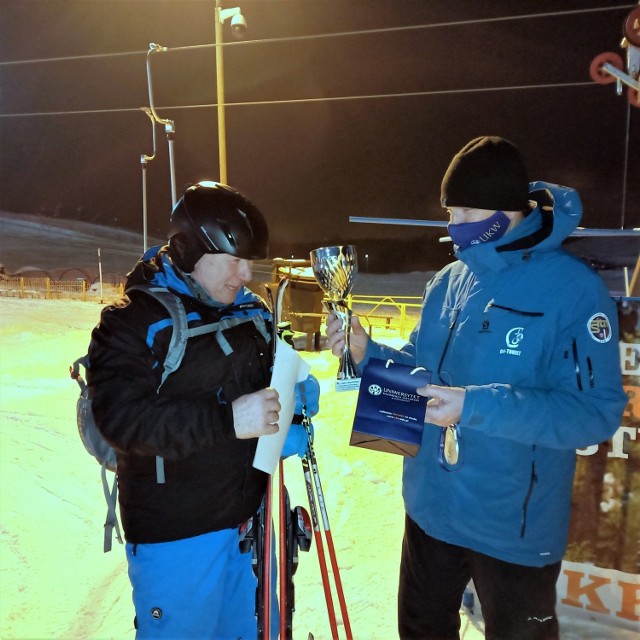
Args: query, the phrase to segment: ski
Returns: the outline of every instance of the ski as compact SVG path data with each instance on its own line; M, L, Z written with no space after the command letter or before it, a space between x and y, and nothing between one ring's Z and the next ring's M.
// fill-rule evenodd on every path
M265 596L264 581L265 569L264 565L265 557L264 551L265 547L265 531L264 527L267 495L265 495L257 513L246 521L240 528L239 535L239 548L241 553L252 553L252 568L257 580L257 584L255 596L255 613L257 624L257 640L263 640L268 637L266 630L269 616L265 614Z
M284 481L283 461L280 460L278 469L279 525L278 553L279 561L279 635L282 640L293 640L293 614L295 610L295 591L293 577L298 565L298 551L309 551L313 537L312 527L308 513L300 506L291 509L288 493ZM266 494L257 517L258 525L248 544L254 544L254 571L258 579L258 585L256 593L256 612L258 628L258 640L271 640L272 582L271 550L273 543L272 499L272 475L268 480ZM277 346L281 338L280 331L285 328L282 318L284 295L289 282L288 277L283 277L279 282L274 292L271 286L265 285L266 294L272 314L271 349L275 360ZM309 633L308 640L313 640L313 634Z
M290 511L288 495L284 482L284 468L282 458L279 462L278 484L279 490L279 616L280 638L288 640L292 637L292 627L293 603L288 601L287 595L289 579L293 579L287 572L287 523L290 518ZM281 326L284 296L289 281L287 277L282 277L279 282L272 302L273 340L273 351L274 359L280 335L279 331Z
M313 536L311 522L308 512L302 506L297 506L289 511L290 517L289 526L287 530L287 574L289 578L287 582L287 610L290 615L290 625L292 630L293 614L295 610L295 588L293 578L298 566L298 551L307 552L311 549Z
M312 542L312 532L310 518L305 509L299 506L291 510L288 492L285 485L280 483L280 517L281 527L280 546L280 639L285 640L293 640L293 616L295 609L295 588L293 578L298 566L298 551L308 552ZM281 474L283 465L281 460L280 465Z
M271 564L272 556L272 536L273 532L272 521L272 479L270 475L268 480L263 509L261 527L263 532L261 549L262 561L262 575L261 602L262 626L260 622L260 616L258 619L258 640L270 640L271 636L272 588L272 568Z
M292 612L289 616L287 597L287 585L288 581L287 568L287 541L286 537L287 521L289 518L289 501L286 488L284 482L284 469L283 460L280 458L279 465L279 577L279 587L280 639L289 640L292 636L292 624L288 624L291 617L292 621Z
M269 476L264 500L259 519L262 534L257 552L262 557L256 597L257 601L256 609L258 630L258 640L271 640L272 582L273 569L271 562L272 556L271 552L273 541L272 502L272 476ZM288 278L284 277L278 283L275 295L269 285L265 285L267 295L272 315L271 349L274 360L278 342L278 328L281 320L284 295L288 282ZM283 485L283 474L279 473L280 484ZM281 577L283 559L281 557ZM281 601L280 608L285 607ZM282 522L280 526L282 538ZM284 487L282 485L280 493Z
M274 295L273 289L267 284L264 285L266 292L269 306L271 310L273 323L271 332L272 338L271 350L274 356L276 351L277 343L279 336L279 330L282 320L282 316L284 297L289 281L288 277L284 276L279 281Z

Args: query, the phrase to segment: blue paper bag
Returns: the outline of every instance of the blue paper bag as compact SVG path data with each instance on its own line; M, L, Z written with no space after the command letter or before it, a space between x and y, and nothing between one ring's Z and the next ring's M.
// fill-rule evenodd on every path
M415 389L431 382L431 372L421 367L415 367L372 358L367 364L363 372L353 426L349 445L414 457L421 444L427 398L418 395Z

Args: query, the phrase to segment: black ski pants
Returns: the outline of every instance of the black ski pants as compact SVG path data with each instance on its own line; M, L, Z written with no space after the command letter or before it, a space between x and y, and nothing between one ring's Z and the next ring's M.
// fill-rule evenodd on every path
M556 594L556 583L560 570L561 562L541 567L531 567L508 563L470 550L431 538L412 519L406 517L400 572L398 607L399 636L403 640L459 640L461 602L464 589L472 578L485 621L485 639L490 640L557 640L559 636L558 624L555 612Z

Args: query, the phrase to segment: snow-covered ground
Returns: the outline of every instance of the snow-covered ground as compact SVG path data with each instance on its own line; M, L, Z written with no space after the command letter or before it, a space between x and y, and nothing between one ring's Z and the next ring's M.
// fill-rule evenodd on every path
M0 298L0 639L117 639L133 637L133 609L123 550L117 545L111 553L102 553L102 528L105 512L99 466L84 450L77 433L74 410L79 388L68 376L68 364L85 352L90 330L98 320L101 304L94 302ZM348 446L356 393L335 393L333 386L337 361L327 352L301 352L322 384L321 409L314 421L318 462L353 633L356 640L388 640L396 637L396 592L403 519L400 457ZM318 639L331 638L315 548L301 556L296 581L295 638L306 640L309 631ZM592 622L563 618L562 640L631 640L633 632L603 627ZM308 506L300 462L297 458L286 461L285 474L293 505ZM420 287L418 274L377 277L383 293L406 293L402 283ZM484 637L480 619L463 617L461 636L466 640L478 640ZM44 260L46 243L26 247ZM397 344L399 338L379 332L375 336ZM73 235L66 246L73 254ZM374 278L365 279L372 290Z
M105 510L98 464L84 451L75 427L75 403L79 388L68 376L68 365L85 350L89 331L97 321L101 305L95 302L0 299L0 515L2 542L0 549L0 637L4 639L88 639L133 637L133 611L124 555L119 545L109 554L102 553L102 526ZM301 352L322 384L321 409L315 420L317 457L354 637L363 640L388 640L397 636L395 608L403 513L400 491L401 457L347 446L356 397L354 392L337 393L333 390L336 362L328 352ZM297 607L293 637L306 639L310 630L316 639L331 638L315 547L307 554L301 554L296 580ZM563 639L630 639L633 634L579 621L565 621ZM296 458L285 463L285 478L293 503L308 507L300 461ZM481 621L463 617L463 637L467 640L483 639Z

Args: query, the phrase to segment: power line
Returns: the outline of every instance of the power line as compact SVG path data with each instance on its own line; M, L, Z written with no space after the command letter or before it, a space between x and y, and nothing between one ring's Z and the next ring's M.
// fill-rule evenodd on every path
M167 47L168 52L200 49L207 48L241 46L325 39L340 37L347 37L406 31L453 27L519 20L524 20L573 15L633 8L638 5L630 4L613 6L568 10L487 18L472 19L457 21L450 21L428 24L381 28L321 34L237 41L221 43L217 45L213 43L172 47ZM135 51L42 58L11 61L0 61L0 66L19 65L104 58L119 57L135 55L146 55L148 50Z
M526 90L550 89L576 87L595 87L599 85L589 81L524 85L517 85L502 87L487 87L462 89L439 90L382 94L376 94L293 99L238 102L225 102L225 107L259 106L314 103L393 98L403 98L475 93ZM65 111L0 114L0 118L79 115L136 112L143 108L121 108L116 109L79 110ZM155 107L156 111L161 110L179 110L216 108L218 103L207 103L192 105L178 105L167 107Z

